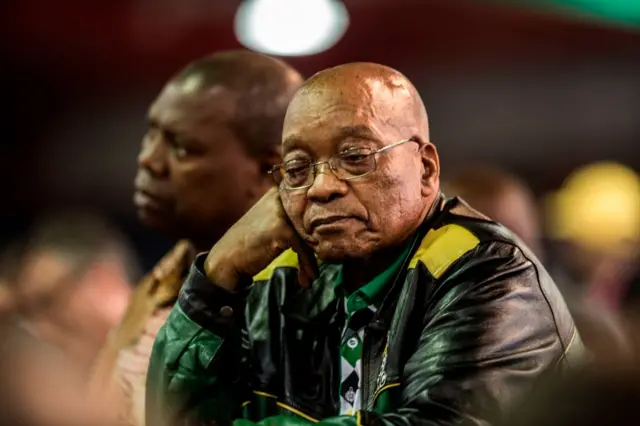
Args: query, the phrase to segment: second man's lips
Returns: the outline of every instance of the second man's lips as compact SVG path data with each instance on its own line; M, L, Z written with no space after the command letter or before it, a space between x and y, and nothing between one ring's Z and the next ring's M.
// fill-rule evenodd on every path
M166 206L169 204L169 200L165 198L143 188L139 187L135 189L134 198L134 203L139 207L153 207L151 206L160 207Z

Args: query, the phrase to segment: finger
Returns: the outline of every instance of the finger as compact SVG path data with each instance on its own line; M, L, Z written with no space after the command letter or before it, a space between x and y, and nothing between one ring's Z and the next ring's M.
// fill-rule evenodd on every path
M190 261L193 256L193 249L188 241L182 239L158 264L154 271L154 276L157 280L161 280L174 273L184 270L184 269Z
M174 259L174 263L179 265L181 269L189 265L193 258L197 254L195 249L189 241L185 240L181 240L179 243L173 258Z
M190 244L185 240L181 240L172 251L167 262L162 264L162 269L164 270L165 276L170 274L176 272L176 270L181 270L186 266L185 264L190 258L191 251L192 249Z
M318 275L318 267L314 252L300 237L296 235L292 245L293 250L298 254L299 269L298 276L300 284L305 288L309 288Z
M304 241L300 241L300 246L301 250L299 254L300 263L302 264L307 275L311 280L315 280L319 274L317 260L313 251Z
M312 280L309 276L308 272L300 265L298 271L298 282L302 288L306 289L310 288L312 284Z

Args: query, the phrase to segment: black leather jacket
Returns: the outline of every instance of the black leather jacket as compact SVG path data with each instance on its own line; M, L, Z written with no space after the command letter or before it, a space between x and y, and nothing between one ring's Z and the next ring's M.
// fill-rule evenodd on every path
M287 251L256 277L248 295L229 294L209 281L202 272L203 255L196 260L170 318L158 336L152 357L147 388L147 419L150 426L178 416L212 424L248 424L297 424L316 422L327 425L430 425L485 424L490 415L504 413L509 403L529 392L544 372L560 373L582 362L583 349L580 337L558 289L536 257L505 228L484 218L458 199L440 200L413 240L413 247L365 334L362 362L363 409L352 416L338 416L339 348L343 317L338 314L340 304L332 287L337 265L321 264L319 277L308 291L300 289L297 282L297 257Z

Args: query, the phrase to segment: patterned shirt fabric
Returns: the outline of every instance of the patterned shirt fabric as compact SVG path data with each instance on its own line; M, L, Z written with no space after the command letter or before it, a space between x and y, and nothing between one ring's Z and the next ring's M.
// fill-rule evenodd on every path
M342 334L340 353L341 357L341 371L339 411L339 415L353 415L362 408L361 390L362 376L361 362L363 345L365 338L365 328L372 320L386 293L386 289L395 279L410 248L409 245L394 263L364 286L347 296L343 283L342 273L339 274L336 285L336 291L339 296L342 292L344 306L345 324Z
M346 298L344 302L347 317L346 324L342 337L341 352L341 360L340 415L352 415L361 408L361 397L360 386L362 374L361 362L362 348L364 337L364 328L371 320L375 314L377 308L373 305L368 305L360 298L362 302L356 307L357 311L350 311L348 305Z

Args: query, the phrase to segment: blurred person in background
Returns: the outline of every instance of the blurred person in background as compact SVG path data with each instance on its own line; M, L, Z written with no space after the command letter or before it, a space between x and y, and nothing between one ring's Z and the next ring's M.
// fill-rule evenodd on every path
M133 253L122 235L114 228L100 218L94 216L74 213L66 213L47 218L37 225L28 241L16 278L15 297L18 305L20 326L37 338L59 349L78 366L88 369L105 342L109 330L121 320L129 301L133 276L137 271Z
M114 331L96 366L93 386L100 397L110 401L120 422L128 424L144 425L144 398L146 373L153 342L177 298L184 278L196 252L208 250L273 184L267 172L280 160L280 139L285 111L291 97L302 81L302 77L292 68L280 60L248 51L225 51L195 60L171 78L150 107L148 114L148 129L143 139L138 161L134 201L140 219L145 226L163 234L181 240L140 283L123 321Z
M471 167L449 176L444 186L444 193L461 197L473 207L493 220L504 225L516 235L541 258L545 259L542 237L542 227L535 196L526 183L511 173L493 167ZM616 316L576 295L570 285L564 285L564 274L556 275L551 272L564 295L585 345L592 350L595 356L601 356L599 350L604 348L608 351L617 350L622 354L628 353L629 349L621 322ZM593 345L597 342L608 341L608 345ZM544 262L548 268L552 265L548 259Z
M447 195L458 196L465 200L470 206L505 226L521 239L538 257L543 258L539 215L534 194L526 184L516 176L500 169L489 167L472 167L453 174L445 180L444 191Z
M14 265L8 279L9 296L13 302L13 323L5 334L1 356L3 387L8 399L3 402L5 410L9 406L16 417L22 418L27 424L42 425L71 425L96 424L99 418L86 397L88 374L111 328L120 322L129 300L132 280L138 275L137 266L130 248L120 233L105 221L93 215L78 213L62 213L44 219L35 226L18 250L13 250L9 258Z
M632 286L640 258L640 179L635 171L621 164L609 162L603 162L585 166L578 169L567 178L559 191L551 196L548 203L548 223L551 236L556 243L553 257L558 259L566 281L572 283L572 290L575 295L611 312L618 312L637 303L638 289Z
M640 312L640 255L639 255L631 268L629 268L628 280L626 282L624 305L625 309L635 312Z
M7 322L14 312L15 304L15 299L11 284L4 278L0 277L0 327L3 327ZM0 331L0 338L2 335Z

